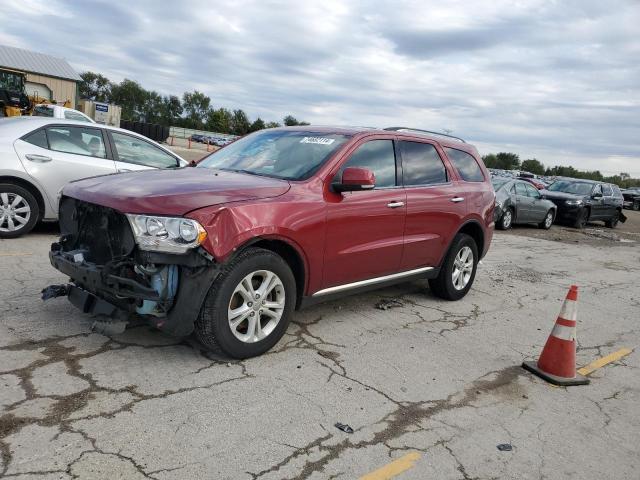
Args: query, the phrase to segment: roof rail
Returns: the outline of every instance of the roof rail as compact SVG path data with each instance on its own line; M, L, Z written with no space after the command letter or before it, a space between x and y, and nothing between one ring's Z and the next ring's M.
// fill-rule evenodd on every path
M388 127L383 129L387 131L408 131L424 133L432 134L452 138L458 140L464 143L467 143L462 138L451 135L444 133L426 130L414 128L406 127Z

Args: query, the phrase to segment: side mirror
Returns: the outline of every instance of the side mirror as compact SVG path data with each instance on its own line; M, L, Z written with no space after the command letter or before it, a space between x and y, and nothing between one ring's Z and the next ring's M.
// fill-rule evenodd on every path
M365 168L355 167L347 167L342 174L341 183L334 183L333 187L336 192L371 190L375 187L375 174L370 170Z
M601 199L603 198L603 194L598 192L597 192L592 195L593 200L594 199Z

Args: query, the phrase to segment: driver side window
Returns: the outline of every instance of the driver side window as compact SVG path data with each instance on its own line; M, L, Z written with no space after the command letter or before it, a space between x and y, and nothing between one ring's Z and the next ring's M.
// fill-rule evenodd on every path
M342 166L334 179L334 182L340 182L342 178L342 174L345 168L350 167L357 167L366 168L372 171L375 176L375 188L396 187L396 163L393 142L392 140L373 140L361 145L356 150Z
M137 137L110 131L117 152L119 161L158 168L168 168L177 167L178 163L177 159L163 150Z
M535 198L540 198L540 194L535 187L532 186L527 184L525 187L527 191L527 195L530 197Z

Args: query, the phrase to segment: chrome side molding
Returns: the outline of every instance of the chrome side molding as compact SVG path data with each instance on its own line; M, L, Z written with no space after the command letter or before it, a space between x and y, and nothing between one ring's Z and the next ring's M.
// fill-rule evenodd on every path
M423 267L417 269L369 279L346 284L331 287L324 289L312 294L312 297L317 297L339 292L346 290L372 285L390 280L393 280L414 275L432 270L435 267Z

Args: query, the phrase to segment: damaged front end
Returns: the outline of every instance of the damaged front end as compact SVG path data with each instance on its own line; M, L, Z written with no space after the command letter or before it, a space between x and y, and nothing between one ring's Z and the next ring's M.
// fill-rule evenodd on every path
M86 313L105 316L118 321L128 321L135 317L143 318L154 326L170 334L180 336L190 334L205 297L219 270L212 257L199 246L200 239L187 242L193 235L202 235L201 231L191 232L193 222L189 220L126 215L113 209L63 196L60 205L60 241L52 244L49 255L52 266L70 277L71 285L53 285L43 290L43 299L66 295L71 303ZM150 225L151 234L142 224L143 220Z

